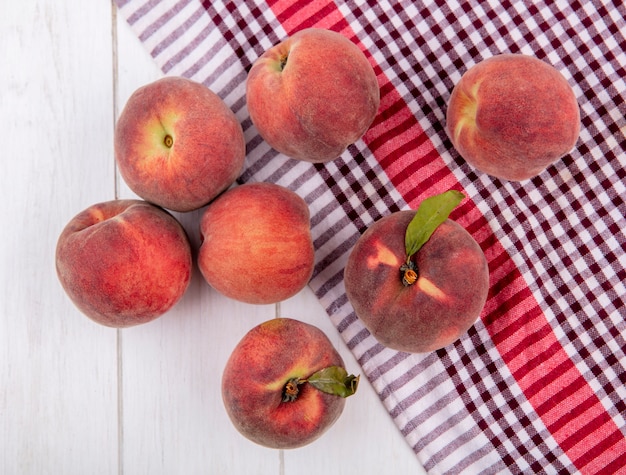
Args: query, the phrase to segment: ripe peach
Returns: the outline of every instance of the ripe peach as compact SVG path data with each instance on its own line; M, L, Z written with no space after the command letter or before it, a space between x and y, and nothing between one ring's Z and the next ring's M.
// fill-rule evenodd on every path
M190 244L183 228L175 218L164 210L141 200L115 200L92 205L72 218L59 236L56 249L56 268L58 277L66 293L77 307L87 316L98 323L112 327L127 327L148 322L164 314L178 302L186 290L190 281L192 261Z
M254 304L267 304L279 302L294 295L306 286L313 272L314 260L314 250L311 235L309 210L304 200L291 190L272 183L248 183L230 189L210 204L203 213L200 225L202 243L199 250L198 265L206 281L219 292L233 299Z
M267 143L279 152L296 159L316 163L326 162L337 158L347 147L361 137L373 122L380 103L380 91L374 70L361 50L349 39L338 33L323 29L309 28L300 31L265 52L254 64L249 73L246 87L248 109L253 123Z
M434 351L452 343L468 330L478 317L486 301L489 284L488 269L486 259L480 247L467 231L456 222L448 219L438 226L430 238L412 258L417 278L411 285L403 284L401 266L406 262L405 231L416 212L412 211L398 211L378 220L363 233L349 255L344 274L346 293L358 317L379 342L395 350L417 353Z
M245 143L242 128L234 114L218 96L202 84L180 77L166 77L137 89L128 100L117 122L114 138L115 156L121 175L129 187L143 199L168 209L183 212L194 210L204 206L233 183L242 170L245 157Z
M489 175L508 180L525 180L535 176L569 152L575 146L580 130L580 113L575 94L565 78L552 66L534 57L518 54L501 54L487 59L470 68L463 76L452 92L447 109L446 129L452 143L459 153L467 162Z
M277 318L258 325L249 331L235 347L224 369L222 381L222 396L227 413L236 429L243 435L254 442L267 447L281 449L301 447L316 440L334 424L341 414L345 405L345 398L323 392L304 381L319 370L334 366L343 367L343 360L325 334L315 326L290 318Z

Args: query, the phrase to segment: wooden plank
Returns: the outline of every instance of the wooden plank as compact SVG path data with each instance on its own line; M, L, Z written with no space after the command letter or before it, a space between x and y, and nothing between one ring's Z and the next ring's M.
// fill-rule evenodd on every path
M246 473L279 474L280 454L253 444L236 432L223 407L220 388L222 371L233 348L251 327L276 316L275 306L258 306L242 304L223 297L208 286L196 267L191 286L179 304L164 316L146 325L121 331L123 386L123 436L122 453L124 473L170 474L175 473ZM135 89L161 77L161 73L126 24L120 19L117 24L118 98L118 113ZM199 245L199 231L201 210L188 213L173 213L187 230L195 250ZM136 197L119 177L119 197Z
M95 324L79 313L64 293L56 277L54 255L57 237L69 219L91 204L113 198L112 136L111 9L109 2L96 2L84 9L79 2L58 2L54 0L29 0L4 3L0 20L0 117L4 158L0 162L0 190L4 227L2 235L0 277L0 474L110 474L118 472L116 331Z

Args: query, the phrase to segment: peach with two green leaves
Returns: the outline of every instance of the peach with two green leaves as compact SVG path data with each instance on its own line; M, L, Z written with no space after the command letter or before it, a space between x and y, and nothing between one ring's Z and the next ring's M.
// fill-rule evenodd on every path
M262 446L278 449L291 449L310 444L324 434L338 419L344 410L346 398L354 394L357 389L359 377L347 373L342 359L324 332L315 326L301 321L289 318L276 318L255 326L242 338L233 350L223 372L222 381L222 396L226 411L235 428L245 437Z

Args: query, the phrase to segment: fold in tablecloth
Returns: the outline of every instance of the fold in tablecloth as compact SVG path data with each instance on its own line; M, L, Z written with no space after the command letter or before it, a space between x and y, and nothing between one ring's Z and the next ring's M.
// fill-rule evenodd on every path
M311 286L382 399L385 407L425 468L434 473L624 473L626 469L626 258L624 229L626 209L626 80L626 9L621 1L525 2L494 1L350 2L279 0L260 1L116 0L119 10L165 74L190 77L207 85L233 109L243 126L249 151L240 181L272 181L296 191L310 205L317 262ZM342 274L349 251L365 228L389 212L416 206L423 198L451 188L462 190L468 198L451 214L477 239L489 261L491 290L481 318L461 340L432 354L409 355L384 348L366 331L354 313L344 293ZM381 89L381 109L368 133L335 161L322 165L302 164L277 153L259 137L247 114L244 83L250 66L261 53L295 31L311 25L339 31L360 46L374 66ZM444 131L445 109L453 86L471 65L504 51L533 55L555 66L573 86L581 109L582 130L575 150L534 179L517 184L492 178L469 167L453 148Z

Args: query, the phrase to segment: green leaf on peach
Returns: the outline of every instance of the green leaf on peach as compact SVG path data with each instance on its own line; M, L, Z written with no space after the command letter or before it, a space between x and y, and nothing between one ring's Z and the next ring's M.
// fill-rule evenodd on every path
M310 376L307 381L317 389L326 393L346 398L352 395L356 392L358 385L360 376L348 375L347 371L343 368L338 366L333 366L322 369Z
M449 190L445 192L428 198L420 203L415 215L407 227L405 237L405 244L407 256L407 262L428 240L440 224L446 220L454 208L460 203L464 196L461 192L454 190Z

